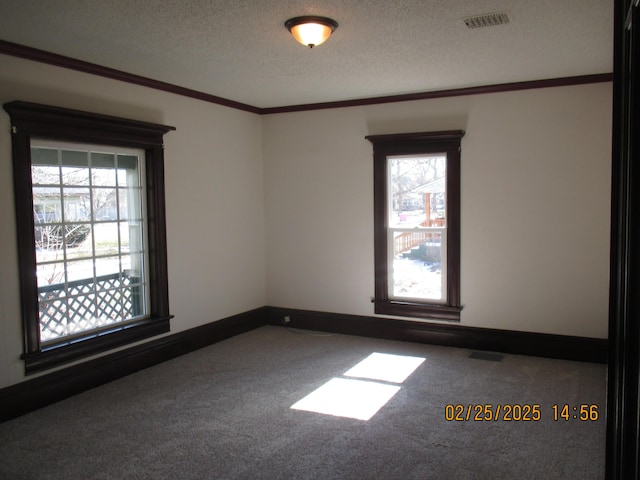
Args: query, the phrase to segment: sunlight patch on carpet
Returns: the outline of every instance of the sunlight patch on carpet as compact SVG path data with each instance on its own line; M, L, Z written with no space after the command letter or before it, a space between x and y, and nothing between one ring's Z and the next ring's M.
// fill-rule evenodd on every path
M363 378L395 383L403 383L425 360L425 358L390 354L379 353L375 352L345 373L343 376Z
M379 411L401 388L401 384L424 362L426 358L378 353L374 352L342 375L344 378L333 378L323 385L293 405L291 409L357 419L367 421Z
M399 386L390 385L360 380L337 378L333 378L310 394L293 405L292 409L363 420L368 420L400 390Z

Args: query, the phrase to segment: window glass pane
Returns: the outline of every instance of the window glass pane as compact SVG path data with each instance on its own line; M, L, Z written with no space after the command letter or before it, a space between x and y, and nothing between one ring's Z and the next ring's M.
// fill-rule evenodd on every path
M122 266L122 270L129 276L137 282L143 282L144 280L143 276L144 268L144 255L141 253L132 253L128 255L123 255L121 258Z
M93 281L93 277L94 273L93 268L93 260L78 260L76 261L71 261L67 262L66 266L67 282L75 282L81 280L88 280L87 284L88 283Z
M36 226L35 230L36 246L36 263L41 264L54 261L62 261L64 258L64 252L61 245L59 248L47 248L52 246L49 242L50 234L47 230L53 227L50 226L43 227Z
M57 149L38 147L33 147L31 150L31 158L32 166L53 166L57 167L59 165L58 158L58 151Z
M121 220L142 220L142 188L118 188L118 208L120 217L118 218Z
M441 154L425 156L392 156L388 158L389 170L389 225L393 227L406 228L443 226L445 217L446 155Z
M114 188L92 188L92 201L94 220L99 221L110 221L117 220L118 216L117 199L117 190Z
M124 188L119 188L117 192L118 198L118 220L126 220L129 218L128 205L128 189Z
M85 244L91 232L90 226L85 224L77 224L65 223L60 232L60 235L64 235L64 240L67 251L67 257L75 250L82 247L86 248Z
M142 206L143 208L142 196L140 164L138 157L130 155L118 155L117 159L118 165L118 186L121 187L118 191L118 211L120 220L142 220Z
M142 218L142 188L128 188L126 189L120 189L119 194L120 209L121 219L123 220L140 221Z
M144 240L142 234L142 224L139 222L127 222L128 238L128 247L130 251L135 253L144 251Z
M71 224L65 224L66 259L71 260L75 260L83 258L91 258L93 255L93 238L91 225L83 223L79 224Z
M117 157L118 165L118 169L131 170L138 170L138 156L134 155L118 155Z
M437 301L445 300L443 272L444 260L443 233L421 232L393 232L393 243L394 253L392 261L392 279L390 287L392 297L426 299Z
M126 169L118 168L117 173L117 182L118 186L122 187L126 187L128 185L127 182L127 173Z
M131 303L131 313L136 316L142 314L145 310L145 291L143 282L143 278L138 270L128 270L129 276L126 278L129 283L129 289L128 293L130 294L129 299ZM133 257L129 257L133 264L138 264L142 262L142 257L137 258Z
M91 153L92 181L92 186L116 186L115 155L113 154L101 153L97 153Z
M50 288L39 291L39 307L40 333L41 341L45 342L59 337L65 335L67 328L67 304L64 288Z
M64 221L69 222L90 221L90 199L89 188L85 187L67 186L65 184L63 191L64 213Z
M131 299L130 299L132 311L132 316L136 316L143 315L145 310L145 304L146 300L144 296L144 290L143 285L139 284L135 284L130 286L131 295Z
M34 222L35 224L46 223L58 223L62 221L62 210L60 198L60 189L57 187L33 187Z
M39 289L40 296L44 291L48 291L45 287L53 285L63 284L65 279L65 264L61 261L57 262L37 265L37 282ZM60 260L64 259L60 252ZM64 288L62 288L63 292L64 294Z
M67 300L67 326L65 334L71 334L80 333L98 327L97 321L96 295L91 293L66 298Z
M131 311L130 293L128 288L114 288L106 290L99 290L96 295L97 305L98 326L102 326L112 324L123 318L128 318L132 317ZM121 284L120 278L116 278L113 283Z
M31 170L32 174L32 181L33 185L47 185L54 186L59 185L60 181L60 168L56 165L57 166L39 165L33 165Z
M113 257L96 258L95 262L96 270L96 277L102 277L107 275L118 274L120 271L120 256L111 256Z
M118 186L123 187L140 186L139 169L139 160L137 156L129 155L117 155L117 182Z
M60 150L62 166L62 180L65 185L85 186L89 186L88 152L69 150Z
M120 249L122 253L128 253L130 250L130 241L129 222L122 222L119 224L120 242Z
M95 252L96 256L106 256L118 254L119 249L118 226L117 222L107 222L105 223L100 223L94 224L95 248Z

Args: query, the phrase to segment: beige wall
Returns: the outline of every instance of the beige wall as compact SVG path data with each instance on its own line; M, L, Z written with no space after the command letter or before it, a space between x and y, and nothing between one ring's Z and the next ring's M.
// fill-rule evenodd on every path
M0 55L0 102L23 100L172 125L178 129L165 135L169 285L173 333L266 305L373 316L370 299L373 294L372 150L364 135L418 131L466 129L462 145L462 325L605 338L607 334L607 318L611 103L611 84L600 84L266 116L260 116L133 85ZM17 266L9 120L4 110L0 111L0 289L0 388L24 380Z
M603 338L607 337L610 184L611 84L595 84L331 110L265 116L263 123L267 241L267 297L269 305L373 316L373 234L372 147L364 135L461 129L467 132L462 141L461 281L462 325L513 330Z
M261 148L261 118L256 115L137 86L0 55L0 103L16 100L30 101L176 126L176 130L165 135L165 156L170 310L176 316L170 324L174 333L265 305L265 274L263 184ZM0 231L0 387L24 380L23 364L19 357L22 352L13 196L9 118L4 110L0 110L0 223L3 227Z

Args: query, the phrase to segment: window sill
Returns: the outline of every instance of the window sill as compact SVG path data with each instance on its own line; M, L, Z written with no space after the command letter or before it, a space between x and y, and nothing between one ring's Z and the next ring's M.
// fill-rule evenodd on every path
M85 357L106 351L111 349L170 331L170 320L173 315L161 318L147 319L117 327L112 329L91 334L83 337L75 338L71 341L45 347L39 351L21 355L25 363L25 374L28 375L58 366Z
M376 314L380 314L428 319L454 321L460 322L460 313L463 307L433 304L426 304L385 300L376 300L374 310Z

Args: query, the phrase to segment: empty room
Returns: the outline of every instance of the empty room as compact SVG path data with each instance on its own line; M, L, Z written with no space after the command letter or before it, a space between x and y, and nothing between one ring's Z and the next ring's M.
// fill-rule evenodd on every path
M621 307L634 286L629 266L631 182L615 159L623 157L629 84L623 67L637 2L595 0L346 2L117 0L44 2L4 0L0 4L0 311L0 477L16 479L174 479L335 478L578 479L629 478L634 434L621 428L634 401L634 331L624 327L635 310Z

